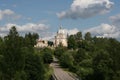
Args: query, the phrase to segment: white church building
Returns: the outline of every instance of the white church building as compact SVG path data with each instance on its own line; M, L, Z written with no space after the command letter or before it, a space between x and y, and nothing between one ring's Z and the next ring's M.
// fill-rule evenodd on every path
M64 28L63 30L61 26L59 29L60 30L58 30L56 35L55 38L54 46L56 47L60 45L61 44L65 47L67 47L68 46L67 41L67 35L64 30Z
M40 39L38 41L37 39L37 44L33 46L35 47L38 48L40 48L48 47L48 41L47 41Z
M67 41L67 35L62 27L60 27L59 30L58 30L53 42L53 47L57 47L61 44L63 45L61 46L67 47L68 46ZM33 47L40 48L49 47L48 41L40 39L41 40L37 40L37 44Z

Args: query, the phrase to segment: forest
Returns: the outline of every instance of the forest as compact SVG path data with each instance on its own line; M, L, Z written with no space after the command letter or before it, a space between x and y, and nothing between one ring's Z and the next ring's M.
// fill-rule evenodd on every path
M90 33L88 31L83 37L81 32L78 32L78 33L74 35L70 35L68 38L68 48L63 47L61 46L57 48L56 48L54 53L57 58L59 59L60 63L63 68L67 68L70 71L77 74L80 79L81 80L120 80L120 42L118 40L111 38L102 38L92 37Z
M0 80L49 80L49 78L51 75L51 70L49 66L49 64L52 59L48 61L46 60L47 56L51 58L52 58L52 50L45 48L47 49L43 49L40 51L38 51L34 49L34 45L36 44L36 39L40 38L39 37L38 34L34 33L30 33L26 34L25 35L24 37L19 35L19 33L17 31L15 26L13 26L10 30L8 35L3 38L0 38Z
M59 62L61 66L67 70L72 72L76 74L81 80L120 80L120 42L117 40L113 38L102 38L92 37L90 33L88 32L83 36L81 31L74 35L69 35L67 39L68 43L68 47L63 47L61 43L59 46L54 49L47 48L39 49L33 48L36 43L36 38L37 40L40 36L36 33L28 33L24 35L26 36L20 36L20 35L17 31L15 26L13 26L10 30L7 36L1 37L0 38L0 80L49 80L53 72L51 67L49 65L53 60L53 56L54 56L59 59Z

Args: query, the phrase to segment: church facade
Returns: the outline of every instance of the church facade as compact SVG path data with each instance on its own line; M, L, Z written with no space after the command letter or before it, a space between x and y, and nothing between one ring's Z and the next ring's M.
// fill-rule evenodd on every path
M67 47L68 46L67 41L67 36L63 28L62 30L62 27L60 27L56 34L56 35L53 42L52 41L52 46L51 46L50 41L44 40L41 39L37 40L37 44L35 45L34 46L34 47L39 48L50 47L58 47L61 43L62 46Z
M67 36L64 30L64 28L63 30L61 26L59 29L60 30L58 30L56 35L55 38L54 46L56 47L60 45L61 44L63 45L61 46L67 47L68 46L67 41Z

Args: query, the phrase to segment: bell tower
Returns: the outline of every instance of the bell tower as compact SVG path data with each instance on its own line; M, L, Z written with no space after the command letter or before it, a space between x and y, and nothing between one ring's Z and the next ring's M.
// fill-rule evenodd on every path
M63 26L60 26L58 31L57 32L56 36L55 37L55 47L59 46L61 44L66 47L67 47L67 36L63 28L61 27Z

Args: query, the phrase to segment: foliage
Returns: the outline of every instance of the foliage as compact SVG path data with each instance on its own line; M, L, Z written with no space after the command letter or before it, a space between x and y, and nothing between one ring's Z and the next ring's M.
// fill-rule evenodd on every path
M10 30L9 34L3 38L0 37L0 80L45 80L45 74L48 72L44 69L49 67L44 64L42 56L38 55L40 54L35 53L35 51L33 47L36 42L36 39L38 39L38 34L34 33L32 34L30 33L25 35L25 37L20 36L15 27L14 25Z
M60 53L60 60L61 66L68 68L71 71L77 74L83 80L119 80L120 78L120 46L120 42L115 39L109 38L102 38L92 37L90 33L88 32L85 34L84 39L80 37L82 36L80 32L78 32L78 33L74 35L70 35L68 38L68 50L66 49L65 51L59 50L57 50L57 53ZM70 49L72 52L71 54L69 51Z
M60 58L64 53L67 49L66 47L60 46L58 48L57 46L54 52L54 54L59 60Z
M27 33L29 34L25 34L25 41L24 39L25 43L24 41L25 45L26 46L30 47L31 45L33 48L36 43L36 41L39 37L40 36L36 33L30 34L32 33Z
M48 72L50 71L49 64L52 62L53 58L53 54L58 58L61 66L77 74L83 80L120 80L120 42L115 39L109 38L103 38L91 37L91 35L88 31L85 35L83 40L82 36L82 33L80 32L74 35L70 35L68 38L68 48L66 48L61 45L55 48L54 53L50 48L46 48L39 50L37 50L33 48L36 43L36 39L38 39L38 34L34 33L33 34L29 33L25 35L25 37L19 35L19 34L14 26L10 29L10 30L9 34L6 36L2 38L0 36L0 80L44 80L48 79ZM49 46L50 45L53 43L49 42Z
M26 59L25 64L26 64L24 69L26 73L27 77L27 80L42 80L40 79L44 80L45 79L44 74L45 74L45 70L44 67L43 62L39 55L35 54L29 54L29 52L26 56Z
M60 58L60 62L61 66L65 68L69 67L73 65L73 59L72 55L71 55L67 52L65 52Z
M76 40L79 40L77 41L82 40L82 32L77 32L75 36L74 34Z
M68 48L71 49L76 49L77 46L74 35L70 35L68 38Z
M89 32L87 32L84 37L86 41L91 41L92 37L91 38L91 33Z
M49 48L44 48L42 51L42 57L45 64L50 64L53 60L53 51Z
M48 41L48 46L52 46L51 47L55 44L51 41Z

